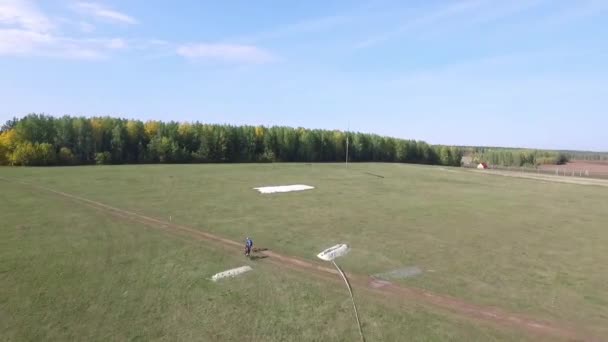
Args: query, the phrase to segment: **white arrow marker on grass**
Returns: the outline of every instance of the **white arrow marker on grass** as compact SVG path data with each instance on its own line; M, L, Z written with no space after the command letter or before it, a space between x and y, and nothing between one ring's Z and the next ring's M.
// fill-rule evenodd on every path
M252 270L253 269L249 266L244 266L232 269L222 272L216 274L211 277L211 280L215 282L221 279L229 277L234 277L244 273Z

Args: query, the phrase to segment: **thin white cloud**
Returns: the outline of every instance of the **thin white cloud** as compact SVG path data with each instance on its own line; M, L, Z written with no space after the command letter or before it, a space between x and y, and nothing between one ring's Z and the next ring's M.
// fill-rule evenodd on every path
M127 47L127 43L122 39L118 38L113 38L108 40L107 41L107 45L106 43L107 48L112 49L123 49Z
M47 32L53 29L54 27L49 18L39 11L37 7L34 4L27 0L0 0L0 24L17 26L36 32Z
M487 2L475 10L465 13L459 16L454 16L451 21L447 20L445 25L429 25L422 27L416 32L418 37L423 38L441 37L447 33L474 28L484 29L479 27L489 23L494 23L510 16L513 16L531 10L541 8L551 0L529 0L525 1L508 1L497 3ZM521 27L518 20L508 22L507 26L515 23ZM506 29L512 33L512 29ZM495 24L493 27L497 27Z
M101 59L107 57L110 52L126 48L128 44L124 40L117 38L78 39L53 35L48 33L42 33L20 29L0 29L0 56L36 56L75 59Z
M127 24L136 24L139 22L131 16L121 12L105 7L99 3L91 2L78 2L74 4L73 8L78 11L92 16L101 19Z
M43 46L49 46L54 44L55 40L52 35L19 29L4 29L0 31L0 55L22 55L30 53Z
M317 18L313 18L285 26L276 28L272 30L255 33L238 37L234 37L231 41L252 43L267 40L278 39L295 35L302 34L316 33L328 30L340 25L342 25L354 21L355 17L351 15L335 15L333 16L329 16Z
M142 40L137 40L129 42L129 47L136 50L152 52L153 51L163 51L168 55L174 55L176 48L170 43L164 40L156 39L140 39Z
M97 59L106 57L110 52L127 48L127 42L119 38L74 38L61 35L54 22L60 23L61 19L52 20L39 10L34 3L26 0L0 0L0 41L0 56L17 56L21 57L32 56L38 56L77 59Z
M541 0L511 1L473 0L463 0L426 8L407 18L400 24L396 24L393 28L370 36L356 43L354 47L359 49L372 47L407 35L418 38L427 38L441 36L462 30L480 27L486 24L497 22L509 17L540 9L538 17L532 24L526 27L527 32L534 30L557 28L582 20L602 15L608 11L608 3L604 0L559 1ZM519 32L522 26L518 21L507 23L503 22L510 32Z
M582 1L574 2L574 6L568 6L560 11L552 14L540 20L540 24L550 28L563 26L580 20L592 18L608 12L608 2L604 1L591 0L589 1Z
M116 50L125 49L129 47L129 45L127 41L123 39L119 38L82 38L77 39L73 38L62 38L59 40L66 42L83 46L88 46L92 48L112 50Z
M212 44L200 43L198 44L189 44L178 46L176 53L184 58L226 62L237 63L258 64L272 62L277 60L276 56L265 50L252 45L224 44Z
M407 21L396 28L368 38L356 44L355 48L367 48L378 44L401 35L410 30L428 25L431 25L439 21L445 20L451 17L466 14L479 9L479 8L484 2L480 0L470 0L455 3L441 7L429 13L422 14L418 17Z
M95 30L95 26L87 22L83 21L82 21L78 23L78 25L79 29L84 33L91 33Z
M318 17L312 17L267 30L231 37L225 41L247 44L254 44L258 42L286 38L301 35L316 35L348 25L360 25L370 18L385 17L387 14L392 15L395 11L383 9L379 11L380 3L376 3L370 2L344 10L338 13L326 15Z
M548 2L548 0L537 0L497 2L489 0L468 0L455 2L418 13L418 15L405 21L403 24L399 25L395 28L367 38L355 44L355 48L368 48L409 33L415 33L417 37L427 36L435 34L439 34L491 22L532 9Z

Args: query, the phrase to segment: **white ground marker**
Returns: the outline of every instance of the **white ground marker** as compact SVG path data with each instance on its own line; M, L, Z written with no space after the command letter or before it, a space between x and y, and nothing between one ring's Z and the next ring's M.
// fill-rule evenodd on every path
M301 191L314 189L314 187L313 186L298 184L293 185L273 186L271 186L254 188L254 190L258 190L261 194L279 193L297 191Z
M339 273L342 277L346 285L349 292L351 298L356 319L360 335L362 341L365 342L365 338L362 329L361 323L359 318L358 311L354 299L352 288L345 274L340 267L336 264L335 259L341 257L345 255L349 252L350 248L347 244L337 244L320 252L317 256L319 258L326 261L330 261L335 267Z
M234 277L244 273L252 270L253 269L249 266L244 266L236 268L227 270L216 274L211 277L211 280L215 282L221 279L229 277Z
M332 261L337 258L346 255L349 251L350 250L348 245L344 244L338 244L336 245L328 248L318 254L317 257L323 260L328 261Z

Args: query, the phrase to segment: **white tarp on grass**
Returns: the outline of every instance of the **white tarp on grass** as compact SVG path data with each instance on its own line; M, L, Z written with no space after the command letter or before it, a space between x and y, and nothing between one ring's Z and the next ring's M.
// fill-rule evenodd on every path
M290 192L295 191L300 191L314 189L314 187L306 185L305 185L298 184L294 185L272 186L253 188L263 194L276 193Z
M348 245L344 244L338 244L329 248L328 248L317 255L317 257L323 260L328 261L332 261L337 258L346 255L349 251L350 249Z
M232 269L222 272L216 274L211 277L211 280L215 282L216 281L223 278L232 277L239 275L252 270L253 269L249 266L244 266Z

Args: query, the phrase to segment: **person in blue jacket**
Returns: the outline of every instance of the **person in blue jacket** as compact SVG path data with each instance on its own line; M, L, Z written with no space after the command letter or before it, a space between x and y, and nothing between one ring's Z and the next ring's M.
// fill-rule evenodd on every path
M245 250L245 255L249 257L252 250L253 246L253 242L251 238L247 237L246 239Z

